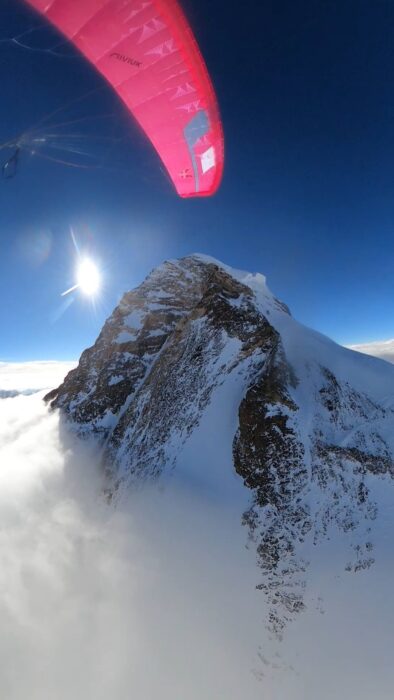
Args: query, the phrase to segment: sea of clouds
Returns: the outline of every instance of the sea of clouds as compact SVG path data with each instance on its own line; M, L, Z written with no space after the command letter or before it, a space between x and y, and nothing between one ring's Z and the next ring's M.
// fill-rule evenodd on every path
M108 504L103 495L104 478L98 454L88 445L75 441L64 428L58 412L49 412L40 393L0 400L0 697L9 700L236 700L328 700L339 697L344 700L391 699L393 678L391 648L394 617L391 590L393 566L377 568L374 575L362 574L335 590L340 576L330 564L333 546L321 550L327 568L313 570L309 608L289 630L285 640L279 647L265 630L263 594L254 587L259 582L254 553L245 547L246 535L232 504L174 484L164 490L152 487L126 496L115 505ZM321 590L326 603L316 612L315 600ZM389 522L386 541L390 552Z
M59 385L67 373L78 364L74 361L65 362L51 361L13 362L0 362L0 391L7 392L7 391L24 393L28 393L43 389L49 389Z
M196 509L192 494L146 492L110 507L103 496L103 477L98 453L65 434L57 412L48 412L42 399L44 392L0 400L0 697L9 700L94 700L169 699L260 698L261 688L255 676L258 646L250 631L258 627L252 601L254 591L250 553L246 551L232 513L207 503Z
M394 339L388 339L390 340L379 341L362 344L348 346L349 348L359 352L374 356L387 361L394 364Z

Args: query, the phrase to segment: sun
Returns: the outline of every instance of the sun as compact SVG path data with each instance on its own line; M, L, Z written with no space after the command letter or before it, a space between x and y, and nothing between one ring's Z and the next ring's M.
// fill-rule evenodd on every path
M93 296L99 291L101 280L99 270L93 261L89 258L84 258L79 262L77 270L77 286L86 296Z

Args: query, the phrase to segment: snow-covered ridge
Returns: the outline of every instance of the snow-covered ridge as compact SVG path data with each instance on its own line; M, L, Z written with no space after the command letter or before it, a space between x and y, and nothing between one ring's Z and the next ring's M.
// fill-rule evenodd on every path
M108 497L115 500L147 480L157 479L163 484L177 478L206 493L209 498L228 499L238 511L257 554L261 577L256 580L271 608L266 623L277 636L304 606L307 573L313 548L336 532L346 538L348 571L367 570L374 562L373 526L379 510L374 494L375 484L383 479L391 489L394 472L394 366L344 348L293 320L287 308L270 293L263 275L235 270L209 257L195 255L167 262L155 269L137 289L126 293L105 324L94 346L84 351L77 368L68 374L63 384L47 397L53 407L60 408L70 425L81 435L95 438L100 443L106 464Z

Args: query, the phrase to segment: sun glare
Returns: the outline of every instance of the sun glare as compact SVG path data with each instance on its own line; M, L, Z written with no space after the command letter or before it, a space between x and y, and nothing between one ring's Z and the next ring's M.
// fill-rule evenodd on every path
M100 286L100 275L97 267L90 258L85 258L79 263L77 271L77 285L83 293L89 296L92 296L96 294Z

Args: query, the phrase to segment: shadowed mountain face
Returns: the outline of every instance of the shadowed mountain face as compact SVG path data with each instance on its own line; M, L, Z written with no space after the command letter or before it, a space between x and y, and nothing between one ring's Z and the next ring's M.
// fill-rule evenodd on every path
M71 428L83 437L95 438L102 448L108 477L107 491L110 499L119 499L124 491L147 480L178 478L201 483L210 492L233 498L251 543L255 547L260 571L258 585L265 594L270 607L268 626L280 638L287 622L303 609L308 567L313 548L334 530L345 534L349 557L346 569L353 572L370 567L374 561L373 523L380 512L370 489L376 479L386 479L390 486L394 471L394 367L340 347L294 321L285 305L273 298L262 276L236 271L207 257L195 255L161 265L136 289L126 294L105 324L94 346L84 351L77 368L69 373L61 386L46 396L52 407L61 409Z

